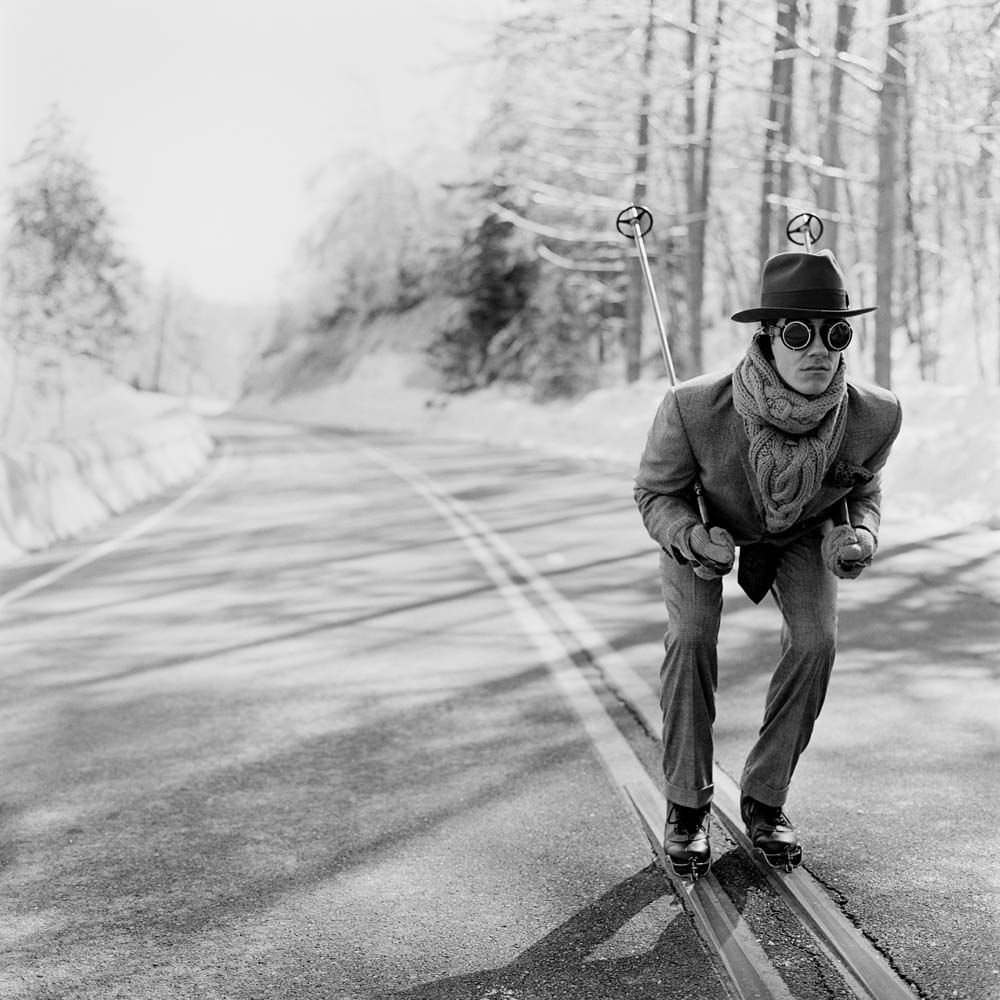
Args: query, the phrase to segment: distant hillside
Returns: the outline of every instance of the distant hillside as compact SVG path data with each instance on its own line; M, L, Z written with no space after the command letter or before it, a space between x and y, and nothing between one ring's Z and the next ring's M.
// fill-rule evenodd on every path
M299 332L279 349L270 351L254 366L248 378L245 399L274 401L317 391L326 385L334 386L355 377L361 368L377 362L377 357L386 357L395 369L406 368L403 384L434 390L438 387L436 375L426 364L424 352L461 304L457 299L438 297L426 301L404 312L382 314L365 321L350 317L327 329Z

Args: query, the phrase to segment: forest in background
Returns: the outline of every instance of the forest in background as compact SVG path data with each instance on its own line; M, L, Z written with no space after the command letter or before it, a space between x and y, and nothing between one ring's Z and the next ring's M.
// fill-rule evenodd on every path
M678 373L684 377L731 364L743 351L749 330L728 320L733 311L756 303L761 262L786 248L785 224L801 211L815 212L825 223L820 245L837 253L854 305L878 305L877 313L857 319L851 370L889 386L901 373L931 382L1000 383L1000 181L997 158L1000 123L1000 4L993 0L697 0L511 0L492 27L488 45L453 54L482 94L482 116L463 149L441 152L431 136L401 164L370 150L319 165L310 192L313 216L283 301L264 311L206 301L183 288L149 282L121 245L97 177L70 122L55 108L14 168L3 254L2 368L9 386L0 437L17 436L17 393L42 401L55 414L84 371L99 371L143 389L235 399L263 356L305 355L316 373L365 351L365 324L434 301L448 302L423 348L443 390L464 393L498 383L527 384L536 400L574 395L663 373L659 344L635 248L615 227L615 218L630 203L647 205L656 221L646 243Z
M311 281L296 306L302 325L334 341L350 320L404 309L433 294L458 295L464 303L430 348L446 386L462 392L499 381L528 381L540 399L631 380L663 368L635 248L615 230L615 217L630 202L648 206L657 222L646 242L677 368L684 377L731 362L745 346L747 331L728 321L732 311L756 303L761 261L789 248L784 227L800 211L816 212L826 225L820 246L834 251L845 272L853 303L879 306L873 317L858 320L852 366L887 386L900 368L922 379L995 383L1000 379L1000 192L996 160L1000 117L1000 4L983 0L683 0L599 0L580 6L560 0L519 0L497 26L489 55L489 111L467 150L463 177L426 183L413 171L372 159L336 171L303 256Z

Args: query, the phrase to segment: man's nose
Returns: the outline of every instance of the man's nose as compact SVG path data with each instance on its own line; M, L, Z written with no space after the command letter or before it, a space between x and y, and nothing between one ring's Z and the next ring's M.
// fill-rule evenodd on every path
M820 325L814 325L813 330L813 336L808 346L806 353L810 355L813 354L826 354L830 353L820 331Z

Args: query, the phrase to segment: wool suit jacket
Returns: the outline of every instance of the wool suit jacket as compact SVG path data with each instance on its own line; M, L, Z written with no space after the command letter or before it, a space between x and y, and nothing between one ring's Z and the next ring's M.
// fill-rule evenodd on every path
M635 481L635 498L648 533L667 551L677 554L677 539L684 530L700 521L693 492L693 483L700 479L712 524L728 529L739 547L767 543L779 549L802 535L819 529L827 519L834 519L841 500L846 496L852 525L868 529L877 540L881 514L881 473L901 425L901 407L895 395L888 390L847 378L847 422L840 448L818 491L806 504L797 522L779 535L767 532L758 483L749 461L749 442L744 424L733 403L732 373L703 375L671 387L659 407L650 430Z

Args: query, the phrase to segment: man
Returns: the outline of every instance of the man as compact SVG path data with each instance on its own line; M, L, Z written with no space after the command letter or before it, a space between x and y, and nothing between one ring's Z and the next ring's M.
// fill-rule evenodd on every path
M722 581L740 548L739 584L757 604L770 590L783 616L781 655L769 685L762 725L741 777L741 813L751 841L771 865L788 870L802 861L796 830L783 812L792 775L822 706L836 651L837 578L856 579L875 555L880 518L880 474L901 425L900 405L893 393L846 378L843 354L853 338L848 318L874 310L850 307L842 273L831 252L779 254L767 260L762 271L759 306L735 313L734 321L760 323L743 358L730 374L701 376L681 383L667 393L653 421L636 479L635 497L648 532L661 547L661 579L668 620L660 678L663 719L663 765L668 803L665 850L678 875L698 877L712 864L709 840L718 637L722 610ZM702 489L711 525L702 524L694 491Z

